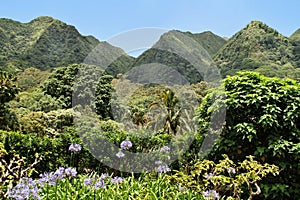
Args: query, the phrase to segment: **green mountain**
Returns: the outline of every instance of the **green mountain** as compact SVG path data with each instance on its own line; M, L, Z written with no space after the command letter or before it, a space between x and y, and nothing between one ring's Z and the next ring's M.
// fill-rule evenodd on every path
M295 57L294 60L296 64L297 67L300 68L300 29L299 29L293 33L290 37L290 39L294 47L293 53Z
M212 56L214 56L218 51L218 50L226 44L226 39L223 38L215 34L210 31L206 31L201 33L196 33L194 34L190 32L185 32L186 35L193 38L195 40L200 43L201 46Z
M96 47L101 46L101 49L105 51L105 55L114 54L114 52L118 52L120 54L125 54L123 50L112 46L105 42L100 42L92 36L83 36L77 31L75 27L50 17L39 17L27 23L22 23L8 19L0 19L0 66L7 70L11 70L22 69L30 67L35 67L42 70L49 69L74 63L82 63L89 53ZM131 59L125 56L126 57L115 63L127 64L127 61Z
M149 49L139 56L136 60L134 64L135 67L140 66L151 63L153 70L158 70L159 66L154 67L153 63L161 64L160 68L163 68L162 65L167 66L175 71L171 72L172 70L168 72L168 69L164 68L161 74L172 73L167 75L173 78L181 78L185 79L190 83L196 83L202 80L207 79L206 75L213 61L211 57L226 43L225 39L215 35L210 32L206 32L197 34L193 34L189 32L183 32L175 30L163 34L153 47ZM151 70L147 69L148 72L144 70L145 77L151 75ZM127 78L137 81L135 79L136 73L134 73Z
M295 31L290 37L291 40L295 40L299 41L300 39L300 29L299 29Z
M284 66L288 68L293 68L292 65L294 65L293 61L294 57L293 52L294 47L288 38L282 35L275 30L263 23L258 21L253 21L243 29L234 35L219 51L214 58L216 64L220 67L222 75L233 74L238 71L243 70L255 70L261 68L258 70L264 71L275 70L280 68L280 66ZM266 65L272 68L270 69L266 69Z

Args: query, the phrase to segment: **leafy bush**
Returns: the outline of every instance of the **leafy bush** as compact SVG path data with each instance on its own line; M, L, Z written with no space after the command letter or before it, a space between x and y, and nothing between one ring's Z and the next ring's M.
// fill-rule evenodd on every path
M57 135L62 132L63 132L65 126L66 127L71 126L73 125L73 121L74 113L72 109L61 109L59 110L51 111L47 113L45 112L39 111L35 112L31 112L22 116L19 120L19 123L24 133L29 133L33 135L37 135L41 136L46 135L53 136Z
M25 134L14 132L10 132L0 131L0 142L2 142L4 146L4 149L7 153L4 158L8 163L13 156L17 154L21 157L25 157L26 163L23 165L26 167L35 162L34 154L43 159L35 166L34 176L44 171L52 171L61 166L69 166L71 162L71 159L74 159L69 149L70 144L77 143L82 144L80 139L72 128L69 128L55 138L51 138L47 136L34 136L31 134ZM76 154L75 160L75 164L79 172L90 170L98 171L99 163L84 147L83 150Z
M176 184L179 184L183 187L191 189L199 192L204 191L215 191L216 196L220 197L222 199L239 199L243 199L248 196L248 200L249 200L261 193L261 190L258 183L269 174L278 175L279 173L279 169L277 166L268 164L266 163L262 165L258 162L254 160L253 156L247 156L247 159L237 164L230 160L227 155L223 155L223 160L219 160L219 164L209 160L199 161L193 165L188 172L178 171L174 174L170 176L166 176L166 179Z
M7 102L8 102L15 98L20 89L18 87L15 83L16 77L11 74L8 73L1 70L0 71L0 129L5 129L7 130L14 129L16 118L12 112L8 109Z
M18 185L9 192L10 196L16 199L18 192L21 192L28 187L36 189L34 190L30 190L29 195L34 199L42 198L43 199L60 199L64 200L71 199L75 200L80 199L144 199L148 200L157 199L178 199L182 200L189 199L197 199L201 200L205 198L200 193L189 189L178 187L178 185L171 184L165 180L163 175L144 174L143 176L137 178L133 176L123 178L116 176L105 174L97 175L99 174L81 175L77 175L75 170L71 168L60 168L52 173L44 173L40 179L34 180L32 178L24 177ZM52 176L56 178L52 181L48 178Z
M72 104L72 97L73 87L75 80L77 74L80 67L80 65L76 64L72 64L74 65L69 65L68 67L64 67L56 68L49 77L49 79L43 83L42 88L45 93L62 100L65 104L65 108L70 108Z
M227 98L223 103L227 107L226 118L226 122L223 126L222 132L214 149L209 156L213 161L219 159L221 154L229 154L234 161L240 161L249 155L253 155L257 157L262 161L279 166L282 170L279 177L269 178L264 181L262 186L264 197L269 199L300 198L299 188L300 186L300 170L299 166L300 156L300 113L300 83L290 79L268 78L253 72L241 72L234 76L230 76L223 80ZM199 142L207 135L211 117L210 113L214 106L218 106L211 103L213 97L213 93L207 96L199 108L199 113L200 129L198 134Z
M39 111L48 112L54 110L60 109L64 107L65 107L64 103L60 100L56 98L49 95L43 93L40 89L37 89L30 92L21 92L14 100L9 102L10 107L18 114L23 114L25 109L26 112L24 113L28 114L30 112Z
M30 67L21 72L18 72L17 75L17 83L21 90L24 91L28 90L28 89L37 87L38 86L49 77L50 73L49 71L42 71L36 68Z

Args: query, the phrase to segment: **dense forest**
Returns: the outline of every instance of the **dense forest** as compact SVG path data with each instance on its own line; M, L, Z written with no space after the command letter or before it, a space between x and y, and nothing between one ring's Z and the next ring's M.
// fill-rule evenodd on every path
M211 32L195 33L172 30L163 34L155 44L136 58L129 56L120 48L99 40L92 36L82 36L75 27L50 17L40 17L27 23L22 23L9 19L0 19L0 198L5 199L300 199L300 28L288 38L262 22L252 21L228 40Z

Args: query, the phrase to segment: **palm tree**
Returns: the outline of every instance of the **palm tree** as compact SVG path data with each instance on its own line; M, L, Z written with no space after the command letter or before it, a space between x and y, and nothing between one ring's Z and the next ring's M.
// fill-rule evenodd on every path
M180 122L180 118L181 110L177 105L179 101L174 92L168 89L169 90L164 91L160 96L161 100L162 100L163 106L166 111L166 120L164 126L164 131L165 131L169 134L174 134L175 136L177 132L179 127ZM150 105L150 110L153 106L157 105L161 106L159 103L155 102Z

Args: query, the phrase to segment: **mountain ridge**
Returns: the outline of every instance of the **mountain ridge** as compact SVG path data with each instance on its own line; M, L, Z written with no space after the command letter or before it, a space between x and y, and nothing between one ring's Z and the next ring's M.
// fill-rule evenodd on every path
M115 77L121 73L125 73L134 67L145 64L157 62L172 67L188 77L189 81L193 83L202 80L198 70L194 71L190 62L179 57L169 50L174 47L192 54L198 52L201 58L198 62L210 63L212 57L224 76L232 75L241 70L253 70L261 72L266 75L279 75L267 73L272 69L280 70L287 70L290 75L296 67L300 68L300 29L294 32L289 38L284 36L274 29L259 21L252 21L230 38L221 37L215 34L211 31L205 31L201 33L192 33L188 31L173 30L161 35L160 39L149 49L136 58L131 57L124 52L121 48L115 47L108 43L100 41L93 36L84 36L80 34L76 27L48 16L42 16L25 23L20 22L5 18L0 18L0 65L2 69L13 72L30 67L34 67L43 70L50 70L57 67L84 62L89 55L94 52L101 51L105 58L103 62L96 57L89 60L93 65L100 65L106 62L103 67L107 67L107 62L112 61L106 70ZM175 38L174 35L182 34L182 36ZM158 47L164 47L162 52ZM120 58L115 57L120 54ZM204 72L200 70L203 76Z
M117 51L124 51L119 48L111 45L105 42L101 42L93 36L84 36L79 33L75 26L69 25L59 20L46 16L42 16L25 23L23 23L9 19L3 18L0 19L0 63L4 69L8 69L8 71L15 71L24 69L30 67L35 67L39 69L44 70L76 63L82 63L87 55L98 45L107 46L107 50L112 48Z
M229 40L218 52L214 58L215 62L219 66L221 70L223 75L231 75L238 71L247 69L248 70L254 70L260 67L268 65L273 65L282 66L289 63L294 66L293 59L294 59L293 50L293 46L290 40L286 37L281 34L276 30L259 21L252 21L244 28L232 36Z

